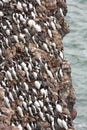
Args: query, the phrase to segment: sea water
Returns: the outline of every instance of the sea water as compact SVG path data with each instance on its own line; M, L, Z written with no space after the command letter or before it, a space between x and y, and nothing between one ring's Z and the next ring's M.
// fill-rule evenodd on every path
M77 97L75 108L76 108L78 113L77 117L74 122L74 123L76 130L87 130L87 0L67 0L68 8L68 13L66 18L70 26L70 30L71 30L69 34L67 35L66 36L63 41L64 45L64 51L66 59L68 59L70 61L72 70L72 77L73 85L75 89L76 93L76 97Z

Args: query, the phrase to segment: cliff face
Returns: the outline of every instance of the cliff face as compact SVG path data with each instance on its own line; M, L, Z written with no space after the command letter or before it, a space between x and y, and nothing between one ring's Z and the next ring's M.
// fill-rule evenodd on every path
M64 50L62 40L65 35L69 32L69 27L64 17L67 12L67 7L66 0L11 0L1 0L0 3L0 130L72 130L74 129L72 121L76 116L76 111L73 107L75 103L75 92L73 86L72 87L71 70L70 64L64 57Z

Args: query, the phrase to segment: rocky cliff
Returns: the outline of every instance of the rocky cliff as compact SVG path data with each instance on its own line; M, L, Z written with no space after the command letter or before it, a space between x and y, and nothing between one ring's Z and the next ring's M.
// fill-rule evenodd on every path
M66 16L67 12L67 5L66 0L1 0L0 3L0 130L74 130L73 120L76 116L76 110L73 108L75 103L76 98L75 95L75 91L72 85L71 70L70 64L64 57L64 46L62 42L63 37L69 32L69 27L67 22L64 17Z

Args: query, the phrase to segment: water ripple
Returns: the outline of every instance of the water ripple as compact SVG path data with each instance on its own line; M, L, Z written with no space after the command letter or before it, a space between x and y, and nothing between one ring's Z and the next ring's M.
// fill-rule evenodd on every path
M79 0L75 1L73 0L69 0L67 1L68 5L68 10L69 10L68 14L66 18L68 21L70 25L71 33L67 36L65 37L63 42L65 47L65 57L71 62L72 72L73 85L75 86L77 98L77 102L75 107L77 108L78 114L78 115L74 123L75 123L76 130L87 130L87 115L86 117L87 109L87 0Z

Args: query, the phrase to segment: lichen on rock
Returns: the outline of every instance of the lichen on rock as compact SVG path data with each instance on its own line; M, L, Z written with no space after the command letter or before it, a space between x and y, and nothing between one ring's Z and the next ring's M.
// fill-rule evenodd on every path
M17 0L1 0L0 3L0 130L60 130L74 130L73 121L77 114L74 108L75 101L76 99L75 95L75 91L72 84L71 70L70 63L65 59L64 54L64 49L62 41L63 37L70 31L69 26L65 18L67 11L67 5L66 0L21 0L23 1Z

